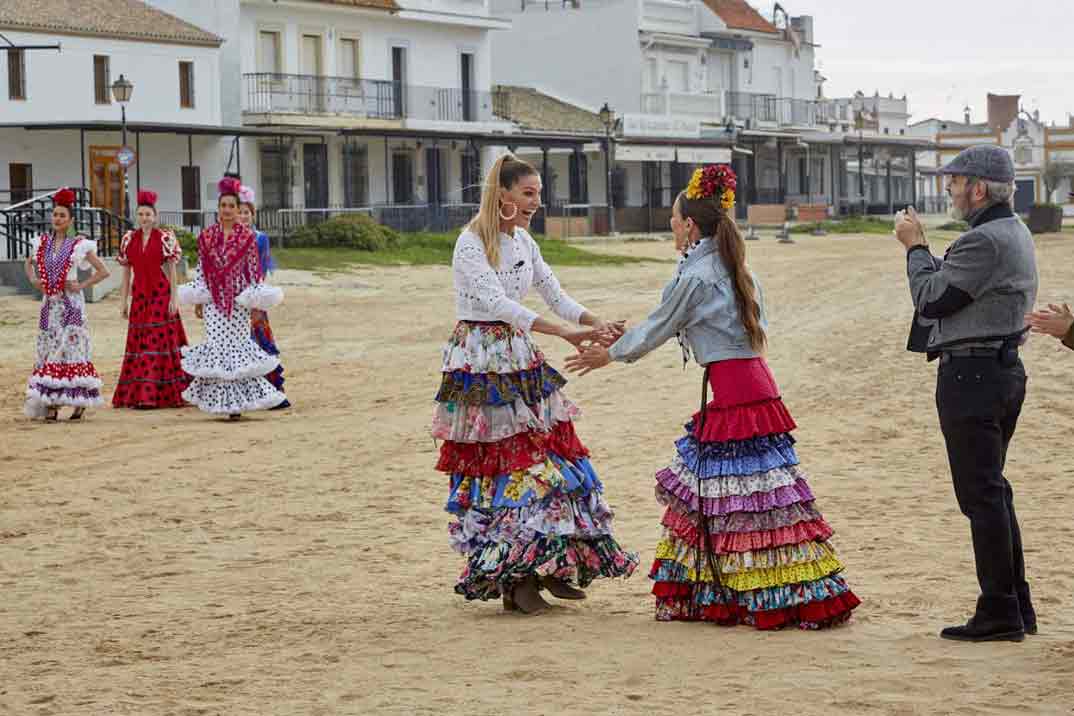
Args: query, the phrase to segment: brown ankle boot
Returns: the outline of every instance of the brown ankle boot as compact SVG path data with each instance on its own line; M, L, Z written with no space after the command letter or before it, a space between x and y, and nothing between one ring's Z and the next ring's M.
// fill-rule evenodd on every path
M582 600L586 599L586 593L580 589L574 587L563 580L551 577L544 577L541 584L556 598L567 600Z
M536 614L551 607L539 594L537 579L535 575L530 575L520 582L516 584L511 594L510 599L516 609L526 614Z

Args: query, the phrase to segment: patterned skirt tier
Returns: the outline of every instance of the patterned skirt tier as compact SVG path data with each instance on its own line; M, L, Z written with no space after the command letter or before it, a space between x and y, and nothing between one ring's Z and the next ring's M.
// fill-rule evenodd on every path
M654 582L657 621L697 620L729 625L744 623L760 629L776 629L792 625L811 630L844 622L860 602L840 574L843 567L828 541L834 532L820 513L797 456L791 431L797 427L782 401L773 376L763 359L721 361L710 366L711 402L686 425L687 434L676 442L676 454L671 464L656 475L656 497L666 508L662 523L664 529L650 575Z
M35 367L28 381L24 411L28 417L43 418L50 408L68 406L85 408L99 406L104 402L101 394L102 382L92 361L91 344L82 293L68 293L60 296L43 296L39 325L40 330L37 338Z
M443 440L436 469L450 476L446 510L456 517L448 529L453 547L468 560L454 590L468 599L494 599L509 591L515 583L531 575L558 578L583 588L599 577L628 577L638 565L638 555L624 551L611 534L612 512L604 498L602 483L591 465L588 452L575 433L573 422L580 412L561 392L566 380L548 364L528 334L505 324L460 322L444 350L442 377L433 418L433 437Z

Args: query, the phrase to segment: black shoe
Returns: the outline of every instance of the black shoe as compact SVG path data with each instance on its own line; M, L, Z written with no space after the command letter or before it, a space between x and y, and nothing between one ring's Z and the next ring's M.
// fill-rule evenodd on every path
M940 634L941 638L958 641L975 642L1004 641L1022 642L1026 636L1022 625L998 622L978 622L974 616L965 625L948 627L943 629Z
M1024 630L1025 634L1030 635L1036 635L1038 632L1038 627L1036 623L1037 622L1025 623Z

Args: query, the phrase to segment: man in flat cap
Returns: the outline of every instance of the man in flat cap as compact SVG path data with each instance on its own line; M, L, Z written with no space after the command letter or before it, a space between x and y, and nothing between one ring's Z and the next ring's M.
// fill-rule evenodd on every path
M915 311L908 348L939 360L936 401L958 505L969 521L980 590L975 613L966 624L942 629L942 638L964 641L1021 641L1038 630L1025 573L1022 544L1011 486L1003 474L1006 455L1025 398L1026 376L1018 351L1027 334L1025 318L1035 303L1038 281L1034 245L1029 230L1011 208L1015 168L1007 151L1000 147L983 145L966 149L941 170L956 212L971 228L951 245L942 260L931 255L921 224L912 207L896 216L896 236L907 250L908 277Z

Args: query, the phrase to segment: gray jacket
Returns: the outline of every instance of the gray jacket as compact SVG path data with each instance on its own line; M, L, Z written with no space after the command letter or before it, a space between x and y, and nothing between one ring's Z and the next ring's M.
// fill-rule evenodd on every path
M661 304L648 318L625 333L609 350L612 360L630 363L639 359L681 332L698 363L702 365L723 360L757 357L758 353L753 350L739 316L732 279L711 239L704 239L692 252L663 291ZM767 329L763 296L760 285L754 276L757 298L761 311L761 325Z
M914 247L907 254L909 286L916 311L907 350L928 353L931 360L947 349L996 345L1024 334L1026 324L1024 317L1034 306L1038 288L1038 278L1033 239L1028 229L1006 204L996 204L970 218L971 229L951 244L942 260L932 256L926 247Z

